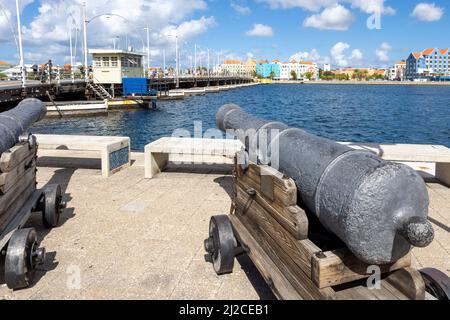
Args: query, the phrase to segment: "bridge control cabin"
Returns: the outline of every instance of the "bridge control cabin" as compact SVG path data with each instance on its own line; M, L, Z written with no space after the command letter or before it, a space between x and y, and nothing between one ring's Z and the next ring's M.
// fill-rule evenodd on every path
M93 82L104 85L121 85L123 82L123 78L141 78L145 77L143 67L143 54L131 51L115 50L105 50L93 49L88 51L93 57Z

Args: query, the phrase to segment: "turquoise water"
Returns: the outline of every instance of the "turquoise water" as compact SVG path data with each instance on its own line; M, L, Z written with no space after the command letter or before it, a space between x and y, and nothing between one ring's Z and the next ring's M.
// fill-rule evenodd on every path
M194 121L202 121L203 131L215 127L215 113L220 106L227 103L236 103L248 111L260 117L284 122L292 126L303 128L314 134L340 141L391 143L441 144L450 147L450 86L369 86L347 85L291 85L264 85L195 97L189 97L181 101L159 101L157 111L140 110L109 113L107 117L70 118L64 119L47 119L35 125L32 131L37 133L102 135L118 135L131 137L133 150L143 150L146 144L164 136L170 136L177 129L186 129L194 133Z

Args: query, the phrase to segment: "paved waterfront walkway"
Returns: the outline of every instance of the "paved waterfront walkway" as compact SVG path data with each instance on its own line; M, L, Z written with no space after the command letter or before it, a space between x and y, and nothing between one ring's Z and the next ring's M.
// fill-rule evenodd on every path
M48 253L47 263L36 273L37 281L31 288L13 292L4 285L0 286L0 298L7 299L261 299L274 298L255 268L247 258L239 258L233 274L220 277L216 276L211 265L204 262L203 240L206 239L210 215L229 213L232 181L228 166L216 167L214 171L208 166L191 171L173 167L151 180L144 180L143 154L133 154L134 162L132 167L107 179L102 178L99 170L81 169L39 168L38 177L41 187L47 183L61 183L65 189L68 206L62 216L61 226L49 232L42 228L40 217L33 218L29 223L36 226ZM435 183L429 185L431 201L431 220L437 231L437 237L431 247L414 251L414 262L417 267L434 266L450 275L450 189Z

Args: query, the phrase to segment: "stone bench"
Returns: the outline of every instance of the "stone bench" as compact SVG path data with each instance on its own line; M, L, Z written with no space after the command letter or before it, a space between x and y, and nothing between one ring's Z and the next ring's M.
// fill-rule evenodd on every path
M40 150L55 150L67 153L71 152L86 151L98 153L101 158L101 162L102 176L106 178L131 164L130 155L130 138L126 137L94 136L59 135L47 135L35 134Z
M435 177L440 181L450 186L450 149L444 146L438 145L426 145L404 144L384 144L362 143L358 143L340 142L354 149L369 151L388 161L403 162L421 162L436 163L436 168Z
M233 163L235 155L239 151L244 150L244 146L239 140L221 139L178 138L174 137L165 137L151 143L145 147L145 178L151 179L165 168L170 157L172 161L185 163L220 164Z

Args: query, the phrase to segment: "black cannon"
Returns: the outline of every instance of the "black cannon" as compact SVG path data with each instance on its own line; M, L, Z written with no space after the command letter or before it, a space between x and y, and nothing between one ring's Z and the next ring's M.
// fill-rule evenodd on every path
M15 145L30 126L44 118L47 112L46 108L40 100L36 99L25 99L15 108L7 112L0 113L0 154L1 154Z
M28 133L28 129L36 122L42 119L46 114L46 108L40 100L34 99L26 99L15 108L9 111L0 113L0 237L0 248L5 254L5 281L8 287L14 289L23 288L30 285L37 266L45 262L45 248L39 248L36 230L32 228L22 229L32 213L37 212L42 213L43 225L48 228L57 227L61 211L65 205L62 199L62 193L59 185L48 185L42 190L36 189L36 165L38 145L34 136Z
M339 237L356 256L365 263L382 265L392 263L407 255L413 246L420 247L428 246L434 238L433 228L427 220L429 201L426 185L421 177L412 169L404 165L385 161L372 153L364 151L357 151L330 140L318 137L296 128L291 128L282 123L260 120L248 114L237 105L225 105L217 112L217 125L222 131L237 130L234 134L245 144L248 154L248 159L270 165L294 180L300 192L303 203L320 221L327 230Z

